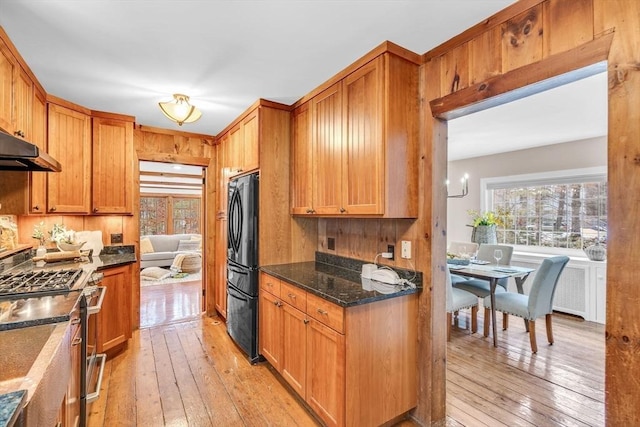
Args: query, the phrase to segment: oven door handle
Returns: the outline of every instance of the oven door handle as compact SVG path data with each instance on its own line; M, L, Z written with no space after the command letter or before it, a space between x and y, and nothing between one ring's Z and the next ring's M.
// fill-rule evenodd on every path
M102 353L96 355L96 359L101 358L100 364L100 368L95 391L86 395L86 403L90 403L98 399L100 394L102 379L103 381L103 375L106 362L106 354Z
M100 297L99 295L98 301L95 305L87 307L87 313L88 315L95 314L99 312L100 312L107 288L103 286L100 286L96 288L100 291Z

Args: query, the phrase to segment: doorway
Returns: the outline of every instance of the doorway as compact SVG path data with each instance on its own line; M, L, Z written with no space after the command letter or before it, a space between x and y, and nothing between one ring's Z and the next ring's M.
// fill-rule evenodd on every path
M140 327L144 328L199 317L204 311L203 289L205 281L203 277L204 255L202 242L205 238L205 183L206 169L201 166L173 163L165 163L149 161L139 161L140 203Z
M495 189L500 176L502 184L518 191L523 200L543 200L542 195L532 196L527 188L552 186L563 180L568 186L566 171L601 167L606 170L607 160L607 73L600 73L503 105L447 121L447 170L452 183L465 174L469 174L469 193L465 197L449 198L446 203L447 237L454 241L469 241L471 235L469 209L480 211L494 210L482 180L489 181ZM484 409L475 414L487 418L483 422L515 424L512 418L520 411L529 411L527 421L536 423L540 402L563 390L565 398L583 406L577 410L569 407L558 409L558 414L592 425L604 424L604 356L604 325L573 316L556 313L553 320L556 343L552 346L541 346L536 356L531 356L527 333L519 322L509 322L509 330L498 332L498 348L487 348L482 332L471 335L468 330L469 314L461 312L464 329L456 329L447 348L447 414L456 420L464 414L463 401L482 400ZM527 251L536 255L520 255L521 259L531 259L566 252L575 260L586 257L583 251L570 245L569 230L561 230L562 221L547 223L542 218L538 221L522 221L522 230L514 226L501 243L514 245L517 251L526 251L517 244L530 244ZM527 385L509 390L509 398L519 403L505 409L493 404L502 398L506 383ZM571 292L556 292L556 296L581 298L586 296L572 291L586 284L576 279ZM575 336L585 337L585 331L593 341L586 348L575 344ZM585 261L573 269L572 273L589 272ZM572 370L577 373L570 383L564 383L565 373ZM535 123L527 132L526 123L518 122L517 115ZM459 184L452 184L448 194L461 194ZM576 95L589 95L589 100L571 96L571 90L577 91ZM583 386L581 393L572 396L577 384ZM469 388L463 394L448 391L460 391L460 386ZM539 330L539 342L544 342L545 335ZM569 274L570 269L562 273L567 278L577 278ZM562 300L563 305L570 306L569 301ZM517 145L526 140L528 145ZM533 133L539 134L535 142ZM567 111L574 119L567 118ZM595 305L588 295L587 300Z

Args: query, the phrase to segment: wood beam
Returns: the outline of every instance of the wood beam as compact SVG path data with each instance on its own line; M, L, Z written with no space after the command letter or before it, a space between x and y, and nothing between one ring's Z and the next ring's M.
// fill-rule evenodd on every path
M455 118L531 95L569 82L567 78L558 77L583 68L588 75L578 75L568 78L576 80L604 70L604 66L593 66L606 60L609 52L614 35L613 30L606 34L571 50L553 55L545 59L490 78L474 85L437 99L430 101L431 110L434 116L449 119ZM490 99L491 103L482 103Z

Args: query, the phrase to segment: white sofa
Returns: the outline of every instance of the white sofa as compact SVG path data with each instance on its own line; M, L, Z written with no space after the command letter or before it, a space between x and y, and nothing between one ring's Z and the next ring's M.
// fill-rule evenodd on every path
M173 235L144 235L140 237L140 268L143 269L147 267L170 267L177 253L186 253L201 252L201 242L202 236L199 234L175 234ZM150 246L143 240L148 240Z

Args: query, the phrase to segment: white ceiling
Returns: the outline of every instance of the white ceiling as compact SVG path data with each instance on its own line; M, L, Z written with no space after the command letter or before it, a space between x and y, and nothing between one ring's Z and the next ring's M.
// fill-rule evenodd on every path
M35 74L48 92L91 109L134 115L138 124L216 135L259 97L291 104L385 40L390 40L421 55L511 4L514 0L129 0L1 0L0 5L0 23ZM579 139L601 131L589 129L596 120L584 119L580 126L554 112L555 121L533 122L544 112L550 112L557 101L543 102L544 108L532 107L519 114L512 104L494 112L490 110L451 121L450 159L463 156L489 154L541 144L560 142L558 138ZM173 93L185 93L204 114L199 121L179 127L164 117L156 103L171 99ZM584 118L593 116L580 108L601 103L593 101L591 89L584 87L577 92L587 96L571 103L576 116ZM560 100L569 100L573 95L559 95ZM481 128L482 123L491 123L490 127ZM494 113L499 119L486 118Z

